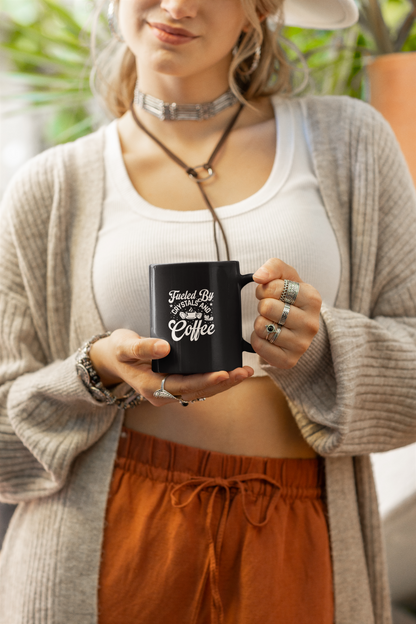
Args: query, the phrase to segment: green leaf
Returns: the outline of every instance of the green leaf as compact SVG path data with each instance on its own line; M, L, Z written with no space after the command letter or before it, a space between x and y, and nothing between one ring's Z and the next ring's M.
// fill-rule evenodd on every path
M68 35L61 32L59 35L54 35L49 32L45 32L45 28L41 29L38 25L34 24L29 26L25 26L15 23L14 26L14 32L26 38L35 42L44 48L46 43L53 43L60 47L69 50L78 55L83 56L88 55L89 51L87 47L81 45L77 37L68 37Z
M58 16L68 30L76 36L79 37L82 29L78 22L73 18L72 14L61 5L56 3L51 0L40 0L46 7L46 9L51 11L54 16Z
M72 97L74 95L87 99L93 95L82 92L78 89L71 89L73 90L49 91L24 91L17 93L2 95L2 101L29 101L35 103L52 101Z
M61 98L46 100L33 101L29 106L23 106L14 108L10 110L3 111L2 114L5 117L10 117L18 115L28 114L40 109L50 109L56 111L66 109L70 109L74 107L87 102L88 98L85 97L85 94L79 94L77 95L73 94L70 96L61 96Z
M64 68L66 72L74 74L83 70L84 64L80 62L79 63L60 58L47 56L46 54L31 53L20 49L16 49L12 44L0 43L0 49L6 50L11 59L17 62L26 63L38 67L44 66L45 67L55 67Z
M47 88L60 88L65 89L78 88L89 90L89 78L72 77L56 74L32 74L28 72L4 72L0 74L0 79L6 80L10 80L14 82L19 82L23 84Z
M89 132L94 124L96 117L95 115L91 115L86 117L81 121L75 124L70 126L65 130L59 134L55 135L54 140L59 143L65 142L84 135L87 131Z

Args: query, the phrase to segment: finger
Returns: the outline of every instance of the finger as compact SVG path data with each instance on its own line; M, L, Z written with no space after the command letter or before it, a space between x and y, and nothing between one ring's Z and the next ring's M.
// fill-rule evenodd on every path
M153 359L159 359L167 356L170 351L170 346L167 341L154 338L143 338L136 336L136 337L127 339L117 345L116 354L120 362L145 361L149 361Z
M267 342L267 344L285 351L285 358L289 355L295 356L299 359L309 347L314 337L317 333L319 329L319 320L309 324L305 323L300 327L294 330L290 329L285 326L281 328L277 336L268 333L266 329L269 320L259 315L254 322L254 331L257 337ZM266 339L269 335L269 340ZM273 342L270 341L274 338ZM255 348L253 343L253 348Z
M220 371L212 373L185 376L181 375L172 375L165 381L165 389L175 396L180 396L187 400L191 400L197 398L208 397L223 391L225 389L236 385L252 375L254 372L251 367L248 366L235 369L229 372L224 371Z
M313 338L319 330L319 319L309 318L303 312L303 323L292 329L286 325L282 328L279 335L273 343L267 342L291 351L297 354L301 354L305 352L309 346ZM258 337L266 340L267 335L266 326L270 323L268 319L262 316L258 316L255 321L254 326L254 330Z
M249 366L243 366L245 367L240 367L231 371L229 371L230 378L233 382L234 381L240 382L250 377L254 374L254 370Z
M306 283L300 282L299 292L293 305L301 309L309 309L313 311L319 311L322 304L322 300L317 290L312 286ZM256 291L256 297L260 300L268 298L279 300L282 294L284 286L284 280L280 279L276 279L264 284L257 286Z
M183 395L188 389L195 394L200 390L214 386L229 378L229 373L225 371L220 371L213 373L190 375L185 376L177 374L168 375L152 372L150 364L140 363L134 369L130 366L128 383L154 405L162 405L176 400L174 398L166 399L154 397L154 392L160 389L162 384L163 379L165 379L164 389L175 397ZM200 392L199 396L204 396Z
M281 349L292 349L294 346L294 332L285 327L282 327L278 336L273 343L267 340L268 333L265 328L270 324L270 321L262 316L258 316L255 321L254 326L254 331L258 338L262 339L276 348L277 347Z
M162 380L165 379L164 389L175 397L179 397L189 401L198 398L206 398L214 395L242 382L245 379L251 376L254 372L252 368L248 366L242 367L229 372L223 371L218 371L213 373L189 375L165 375L152 372L151 369L141 366L140 382L140 388L136 388L135 382L129 384L136 389L151 403L156 406L173 402L177 399L166 399L154 397L154 392L161 388Z
M302 281L295 269L281 260L276 258L270 259L264 264L254 273L253 278L254 281L260 284L264 284L275 279L287 279L301 283Z
M213 386L206 387L195 392L188 394L185 393L181 395L183 399L189 401L198 398L209 398L238 385L253 375L254 371L251 367L245 366L246 367L241 367L229 372L229 378L221 381Z
M290 330L283 328L282 331L274 344L270 343L261 337L254 331L251 337L251 343L257 354L267 362L276 368L285 369L293 368L298 361L302 353L293 350L293 345L290 338L291 334Z
M186 397L188 400L190 397L194 398L209 396L212 389L224 382L228 381L230 377L228 371L217 371L215 372L202 374L188 375L170 375L165 384L165 388L172 394L176 396Z
M259 301L257 308L260 315L266 319L266 323L271 321L272 323L281 324L283 312L287 304L275 299L267 298ZM296 329L300 327L308 315L305 311L295 307L293 304L289 308L289 312L286 317L286 321L282 324L289 329Z
M146 392L141 392L152 404L156 406L174 402L179 398L188 401L194 400L200 398L206 398L213 395L213 389L229 379L229 374L222 370L220 375L190 375L190 377L198 377L198 379L188 380L182 375L169 375L164 384L164 389L176 398L156 398L153 393L161 387L162 379L160 379L158 387Z

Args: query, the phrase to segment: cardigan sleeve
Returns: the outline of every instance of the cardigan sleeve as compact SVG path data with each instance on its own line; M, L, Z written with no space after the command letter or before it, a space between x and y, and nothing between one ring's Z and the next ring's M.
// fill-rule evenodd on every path
M279 370L265 363L262 367L285 393L294 416L303 435L316 452L324 456L358 455L388 450L416 442L416 194L407 168L392 131L377 114L370 112L377 142L374 152L375 163L369 163L368 151L360 169L374 165L378 173L369 180L364 174L354 193L352 202L360 203L360 210L351 209L351 247L352 251L351 310L322 306L319 331L308 350L292 370ZM372 209L371 192L376 197ZM377 215L374 220L369 214L370 210Z
M96 402L83 385L75 372L75 355L60 359L53 358L49 352L46 307L47 252L45 230L47 226L45 206L49 203L47 182L39 183L39 167L34 163L13 181L5 195L0 216L0 466L0 499L5 502L16 503L50 495L62 488L74 458L95 443L110 426L117 409ZM12 221L20 210L27 222L27 233L24 250L19 244ZM30 285L27 277L32 275Z

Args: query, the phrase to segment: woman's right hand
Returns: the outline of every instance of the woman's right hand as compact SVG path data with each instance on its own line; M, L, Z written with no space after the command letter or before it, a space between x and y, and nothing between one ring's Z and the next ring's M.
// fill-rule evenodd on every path
M120 329L115 331L109 336L99 340L91 346L90 356L92 363L102 382L106 387L125 382L146 398L153 406L160 406L175 401L171 399L157 399L152 394L161 387L161 381L166 375L159 373L154 373L151 368L151 360L166 357L171 349L167 341L155 338L143 338L131 330ZM203 397L208 398L231 388L253 375L253 369L247 365L230 371L220 371L202 374L185 375L173 374L169 376L165 384L165 389L173 395L178 396L187 401Z

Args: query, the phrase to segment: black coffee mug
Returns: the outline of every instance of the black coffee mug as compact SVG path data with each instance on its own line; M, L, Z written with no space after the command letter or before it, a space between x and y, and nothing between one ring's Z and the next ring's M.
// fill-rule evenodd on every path
M169 374L188 374L212 372L222 370L229 371L242 366L242 351L254 352L252 346L242 338L241 289L252 280L252 274L241 275L238 261L224 261L220 262L198 262L149 265L150 289L150 335L168 341L171 347L170 353L164 358L152 361L152 371Z

